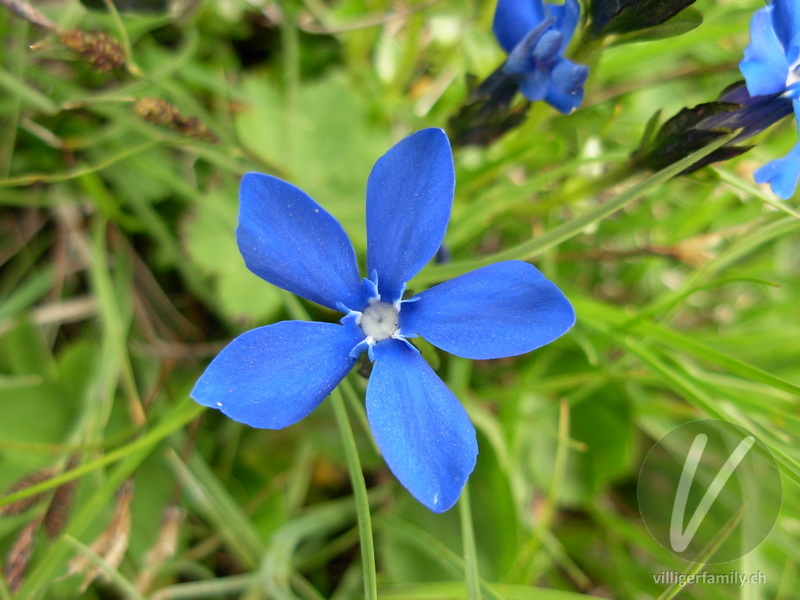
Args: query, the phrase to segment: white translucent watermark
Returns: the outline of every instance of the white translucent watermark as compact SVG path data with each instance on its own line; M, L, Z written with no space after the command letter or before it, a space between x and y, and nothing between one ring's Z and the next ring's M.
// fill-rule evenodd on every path
M685 520L685 515L688 497L706 446L709 437L701 432L694 439L685 461L675 496L670 524L670 545L676 552L683 552L689 545L703 520L731 476L752 447L755 440L754 436L748 436L740 442L726 461L709 486L684 530L682 526Z
M766 584L767 580L765 574L759 570L754 573L744 573L734 570L723 573L713 573L706 571L702 571L695 573L683 573L672 570L665 570L653 574L654 583L662 585L676 585L684 586L694 584L729 585L735 585L742 587L749 585L761 585Z
M777 465L768 448L752 433L729 422L717 420L702 420L685 424L669 432L653 446L642 465L638 485L639 508L645 525L656 540L670 552L689 561L717 564L737 559L751 551L761 543L773 527L781 506L781 479Z

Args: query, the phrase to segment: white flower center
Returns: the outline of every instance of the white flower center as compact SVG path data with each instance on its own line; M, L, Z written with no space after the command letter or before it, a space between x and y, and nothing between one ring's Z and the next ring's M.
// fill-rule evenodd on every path
M364 309L361 316L360 323L361 328L364 334L368 338L372 338L376 343L392 337L398 331L398 311L392 304L381 302L374 302Z

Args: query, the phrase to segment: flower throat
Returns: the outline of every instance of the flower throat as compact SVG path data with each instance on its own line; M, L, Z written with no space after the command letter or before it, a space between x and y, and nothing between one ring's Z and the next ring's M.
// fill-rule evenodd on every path
M368 338L372 338L376 343L390 338L397 332L399 323L398 312L394 305L383 302L373 302L362 311L360 322L360 326L364 335Z

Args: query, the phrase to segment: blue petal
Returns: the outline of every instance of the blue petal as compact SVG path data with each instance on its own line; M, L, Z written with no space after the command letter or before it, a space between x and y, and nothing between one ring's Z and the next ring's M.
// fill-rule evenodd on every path
M419 501L435 513L443 512L453 506L475 465L478 450L475 431L466 412L458 400L432 370L421 356L400 341L388 340L374 345L376 360L368 385L366 397L366 408L371 430L387 464L400 483Z
M560 50L562 54L566 49L570 42L578 23L580 16L580 6L577 0L568 0L562 5L555 5L549 6L550 15L556 18L555 28L563 35L563 38Z
M789 66L787 62L785 52L773 28L770 15L773 7L769 6L756 12L751 21L750 33L751 41L745 50L744 57L739 66L747 84L747 88L751 96L765 95L780 92L785 89Z
M546 17L545 9L541 0L498 0L493 22L493 31L501 47L508 53L533 29L539 25Z
M546 102L564 114L568 114L575 110L583 100L584 92L583 86L588 76L589 71L587 67L575 64L566 59L560 59L551 72L551 84L545 97Z
M564 334L576 322L572 306L560 290L531 265L520 261L506 261L475 270L418 294L419 300L413 303L403 303L400 315L401 333L417 333L436 346L450 353L470 359L492 359L522 354L549 343Z
M769 183L772 190L777 196L785 200L793 197L800 175L800 143L799 141L785 157L772 161L754 172L754 179L758 184ZM800 100L793 100L793 107L798 127L800 127Z
M547 96L551 85L551 81L550 74L544 71L538 70L534 71L520 78L518 82L519 90L527 100L534 102L542 100Z
M800 4L795 0L775 0L772 5L772 21L774 29L784 48L788 49L793 40L800 31Z
M548 70L557 62L563 39L563 35L559 32L551 29L545 32L533 48L533 58L538 68L544 68Z
M396 145L377 161L369 177L367 188L367 259L368 273L377 272L379 291L384 302L393 302L400 298L405 285L437 252L443 240L450 214L455 184L453 160L449 142L443 129L428 128L410 135Z
M308 415L339 383L356 362L348 353L364 336L354 323L342 325L328 323L285 321L249 331L234 339L210 364L193 389L191 397L202 405L220 410L232 419L257 428L280 429L293 424Z
M545 20L527 34L519 44L513 48L504 64L504 71L511 75L524 75L540 71L546 75L541 67L537 62L549 54L551 58L550 62L554 64L562 38L560 33L550 30L556 21L551 18ZM558 37L553 38L553 34Z
M338 301L357 311L363 307L360 291L360 282L354 251L343 229L332 216L300 189L276 177L255 173L247 173L241 182L240 197L239 225L236 232L239 248L249 269L270 283L334 310Z
M758 184L769 183L772 190L777 196L785 200L791 198L794 194L800 175L800 142L785 157L772 161L755 171L754 178Z

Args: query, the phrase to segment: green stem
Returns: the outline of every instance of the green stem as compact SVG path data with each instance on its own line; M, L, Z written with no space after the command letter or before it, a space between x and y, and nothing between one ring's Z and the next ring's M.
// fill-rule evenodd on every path
M120 592L127 598L131 600L146 600L144 596L139 592L131 581L127 578L117 569L108 564L105 559L79 540L69 535L65 535L64 539L68 545L77 550L78 554L88 559L93 568L97 569L106 578L115 585Z
M114 4L111 0L104 0L104 3L112 18L118 31L125 56L125 65L128 73L136 77L143 77L142 71L134 61L132 55L132 45L123 21L119 12Z
M346 402L349 406L350 410L354 412L356 420L365 431L369 431L370 429L362 397L357 391L352 379L353 373L347 377L340 383L339 388L342 392ZM372 446L377 454L381 454L372 436L369 437Z
M331 394L331 400L336 420L341 434L353 489L359 528L364 582L364 596L366 600L377 600L377 582L374 544L372 536L372 529L370 509L366 486L363 475L355 439L349 421L342 394L337 388Z
M465 565L465 574L468 600L481 600L480 585L480 580L477 561L477 556L472 517L469 489L468 482L464 487L458 503L461 525L463 550Z
M347 463L353 490L359 529L359 535L361 548L364 585L364 599L369 600L377 600L377 582L374 543L372 536L372 526L368 495L364 479L357 447L352 428L349 421L342 388L350 388L346 391L350 397L356 394L348 382L343 381L331 394L331 401L337 423L341 433ZM283 297L289 312L293 317L307 321L310 317L295 295L284 293Z

